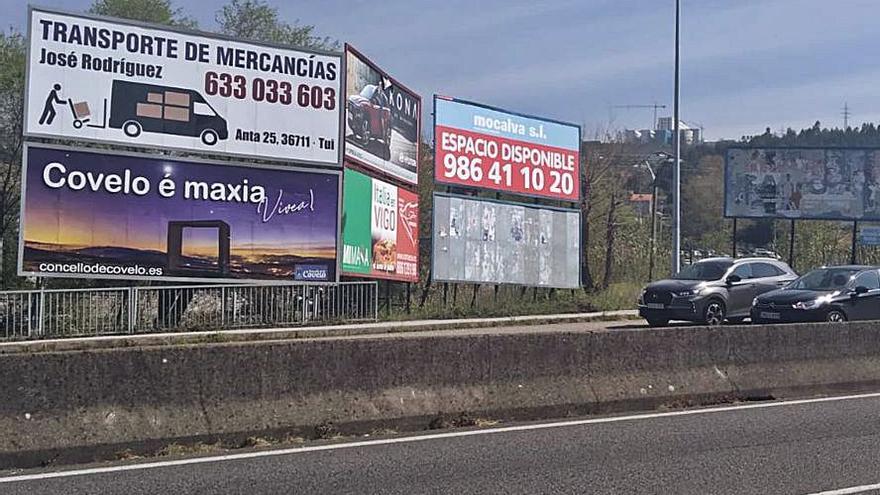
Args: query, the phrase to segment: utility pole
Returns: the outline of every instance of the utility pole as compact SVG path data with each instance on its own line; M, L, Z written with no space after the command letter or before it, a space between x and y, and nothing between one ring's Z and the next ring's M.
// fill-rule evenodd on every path
M841 113L844 119L844 130L848 129L848 121L851 114L849 110L847 102L845 102L842 113Z
M679 102L680 90L680 0L676 0L675 19L675 65L674 88L674 146L673 193L674 197L673 212L673 229L672 256L671 263L672 275L678 274L680 270L681 218L681 184L680 128Z

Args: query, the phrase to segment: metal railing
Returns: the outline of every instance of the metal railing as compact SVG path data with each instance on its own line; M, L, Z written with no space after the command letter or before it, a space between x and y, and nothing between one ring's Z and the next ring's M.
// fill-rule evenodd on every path
M281 327L333 322L376 321L378 314L377 282L344 282L332 285L220 285L136 287L93 289L64 289L17 291L0 291L0 339L46 338L116 334Z

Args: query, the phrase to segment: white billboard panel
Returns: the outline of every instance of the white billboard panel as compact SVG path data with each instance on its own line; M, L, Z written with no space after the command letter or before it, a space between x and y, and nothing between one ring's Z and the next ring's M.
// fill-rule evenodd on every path
M110 143L143 147L161 147L216 154L225 154L335 166L341 163L342 59L339 54L323 53L237 41L167 28L34 9L30 10L30 36L25 125L26 135Z
M580 286L581 223L579 210L544 207L434 193L434 207L432 265L433 280L455 282L507 284L562 288L576 288Z

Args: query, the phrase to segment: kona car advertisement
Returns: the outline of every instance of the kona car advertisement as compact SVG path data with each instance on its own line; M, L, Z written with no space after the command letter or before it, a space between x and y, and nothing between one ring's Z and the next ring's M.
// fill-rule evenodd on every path
M25 134L35 136L110 143L149 148L159 147L333 166L341 166L342 61L341 56L223 39L166 27L152 27L34 9L30 10L30 37L26 102Z
M725 174L725 216L744 218L775 218L880 221L880 148L733 148L728 150Z
M387 279L411 282L418 282L418 227L419 203L417 194L346 168L344 174L344 184L342 230L343 245L342 270L345 275Z
M188 161L139 155L87 152L61 147L27 146L25 154L19 269L21 274L62 277L198 281L325 282L336 281L340 171L314 171L285 167L260 167Z
M580 199L580 174L579 170L580 126L527 116L451 98L434 96L435 137L435 182L443 184L480 188L503 192L575 202Z
M412 184L417 184L417 172L421 115L421 97L404 87L350 46L346 45L346 109L345 158Z

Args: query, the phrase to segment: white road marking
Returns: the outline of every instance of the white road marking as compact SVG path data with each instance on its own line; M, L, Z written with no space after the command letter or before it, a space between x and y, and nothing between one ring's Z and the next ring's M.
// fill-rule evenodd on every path
M834 490L814 493L807 495L847 495L863 493L870 491L880 490L880 484L875 484L873 485L865 485L853 487Z
M623 416L619 416L491 428L420 435L405 437L359 441L344 443L310 446L282 449L163 461L69 470L10 476L0 478L0 484L130 471L134 471L197 464L214 463L315 452L418 442L443 439L578 426L709 414L756 409L763 409L853 400L880 398L880 392L863 394L749 404ZM838 491L825 493L821 495L853 493L859 492Z

